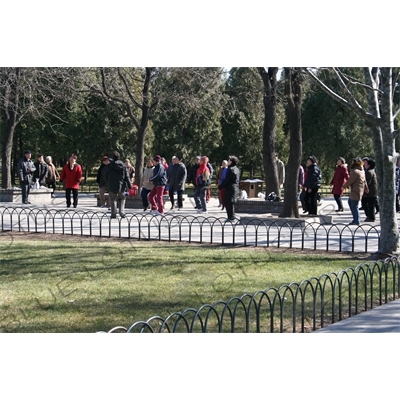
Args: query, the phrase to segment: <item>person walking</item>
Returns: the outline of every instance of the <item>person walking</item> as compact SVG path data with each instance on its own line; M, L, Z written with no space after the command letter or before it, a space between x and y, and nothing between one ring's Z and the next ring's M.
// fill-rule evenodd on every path
M359 157L355 157L350 167L351 170L349 178L343 186L343 189L350 188L349 198L348 202L353 219L349 225L360 225L360 218L358 204L362 197L364 192L368 192L368 187L366 183L364 170L363 169L363 160Z
M200 160L200 164L198 170L197 168L196 174L194 198L196 204L197 212L200 213L207 213L207 207L206 196L207 190L210 184L210 176L211 176L209 168L206 166L209 160L207 156L202 156Z
M278 181L279 186L278 189L278 200L281 200L281 190L283 187L285 180L285 166L282 160L279 159L278 153L275 153L276 165L277 163Z
M185 189L185 185L187 174L186 166L183 164L181 156L173 156L173 164L169 166L167 174L168 178L169 191L169 195L171 203L171 211L174 207L174 193L176 190L177 196L177 202L178 210L181 210L183 207L183 194Z
M210 183L208 187L207 186L206 195L206 203L208 203L210 201L211 197L211 184L214 173L214 170L210 162L208 160L207 165L208 170L209 168L210 174Z
M143 207L143 211L147 210L149 206L148 196L154 186L151 182L150 179L153 175L154 166L153 161L150 157L147 161L147 163L146 167L144 170L142 180L141 196Z
M32 178L32 173L35 172L36 168L31 158L31 150L26 150L23 157L19 160L17 168L18 174L19 179L22 192L22 202L25 204L31 204L29 201L30 186Z
M154 215L164 215L164 205L163 196L167 182L167 178L166 171L159 155L155 155L153 158L153 162L155 165L153 172L153 176L149 180L154 185L148 197L149 202L151 205L152 211Z
M229 156L228 161L228 166L225 178L222 182L218 187L219 190L225 189L224 198L224 202L227 214L227 220L231 221L236 219L234 205L237 201L239 197L239 190L240 172L237 166L239 162L237 156Z
M377 183L377 179L375 169L375 161L368 157L363 158L366 184L368 188L368 192L364 192L362 199L362 204L366 217L365 222L375 222L375 217L377 206L378 187Z
M118 151L114 151L112 159L106 167L104 178L105 178L110 199L111 211L111 218L117 218L117 204L118 202L119 213L122 218L125 218L125 205L126 201L125 192L129 190L132 186L128 169L124 163L120 159L120 154Z
M306 179L304 185L306 191L304 199L308 210L308 216L317 216L317 205L318 207L317 193L322 182L322 175L321 170L317 162L316 156L312 156L308 157L306 164L307 168L307 174Z
M82 179L82 168L77 162L77 157L74 153L69 157L69 161L64 165L60 177L60 182L64 182L63 183L66 193L66 204L68 209L71 205L71 192L73 197L73 207L76 208L78 204L78 192L80 187L80 183Z
M195 184L196 178L196 174L200 164L201 156L196 156L194 160L194 163L190 168L187 175L187 183L192 184L195 188L196 182Z
M33 178L35 181L38 180L40 186L45 186L46 184L46 179L48 175L48 166L46 162L45 163L43 154L39 154L38 157L37 161L35 163L36 170L35 170Z
M46 185L48 188L52 188L53 190L51 197L55 199L56 181L60 179L60 176L55 166L52 161L52 157L47 155L46 160L45 158L48 168L48 173L46 179Z
M99 206L103 208L104 207L109 208L110 206L110 199L108 198L106 202L105 194L107 191L107 183L105 178L105 174L108 164L109 166L110 161L109 157L105 154L102 158L102 162L99 168L97 173L96 182L99 188L99 201L100 205Z
M228 166L228 162L227 160L223 160L220 168L217 175L217 188L221 185L224 180L226 176ZM219 203L218 207L222 207L221 210L225 209L224 197L225 193L225 187L220 190L218 188L218 195Z
M307 190L304 184L306 182L307 178L307 165L304 169L302 166L303 170L303 182L301 187L300 200L302 206L303 212L303 214L307 214L309 212L308 207L308 205L305 200L307 192Z
M169 165L164 157L161 157L161 164L164 168L166 175L167 178L168 168L169 170ZM164 188L164 195L168 195L169 193L169 187L168 183L167 183Z
M125 159L125 161L124 162L128 170L130 180L132 186L134 183L135 173L135 169L133 165L131 163L129 159Z
M349 177L349 174L345 160L343 157L339 157L336 164L334 175L330 183L332 187L332 193L337 204L338 208L335 212L342 212L344 211L342 202L341 197L344 193L343 188L344 183L346 182Z

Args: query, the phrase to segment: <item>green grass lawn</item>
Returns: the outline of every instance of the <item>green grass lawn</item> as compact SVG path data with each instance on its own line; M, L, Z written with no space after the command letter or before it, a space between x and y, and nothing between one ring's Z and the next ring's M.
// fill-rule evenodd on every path
M129 326L139 320L145 320L154 315L165 317L174 311L182 311L189 307L197 308L206 303L211 303L270 287L278 288L281 284L296 282L326 273L339 271L362 262L353 255L318 253L305 254L298 250L286 250L274 251L264 248L241 248L173 243L48 235L2 232L0 236L0 332L95 332L101 330L108 330L117 325Z

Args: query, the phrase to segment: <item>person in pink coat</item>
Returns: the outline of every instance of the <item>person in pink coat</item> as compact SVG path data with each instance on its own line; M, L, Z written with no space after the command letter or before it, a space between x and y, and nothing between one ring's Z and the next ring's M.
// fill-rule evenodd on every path
M332 193L338 206L336 212L340 212L344 211L342 202L341 197L344 193L343 186L347 181L349 177L349 174L345 159L343 157L339 157L336 166L334 175L330 183L331 186L333 186Z
M76 209L78 202L78 192L80 184L82 177L82 167L76 162L77 158L76 154L72 154L69 158L68 163L64 165L60 178L60 182L63 182L64 187L66 191L66 202L68 209L71 205L71 191L73 195L73 205Z

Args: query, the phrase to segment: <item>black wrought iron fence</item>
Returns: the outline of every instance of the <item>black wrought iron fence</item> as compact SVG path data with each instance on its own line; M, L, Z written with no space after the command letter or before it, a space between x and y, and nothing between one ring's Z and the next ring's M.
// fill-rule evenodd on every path
M218 301L212 304L204 304L198 309L189 308L180 312L174 312L166 317L154 316L144 321L135 322L130 327L118 326L113 328L107 332L148 333L211 333L242 332L246 333L275 332L310 332L396 299L399 295L399 257L393 257L388 259L366 264L361 264L354 268L348 268L338 273L333 273L311 278L298 283L291 283L277 288L270 288L251 294L244 294L239 297L234 297L226 301Z
M378 250L380 237L379 227L368 223L358 226L352 226L342 223L328 225L300 220L295 223L261 219L255 217L232 221L212 216L197 215L177 215L155 216L149 213L139 212L126 214L126 218L112 219L105 211L87 211L76 209L49 209L13 207L0 207L0 222L2 231L11 231L89 236L127 238L145 240L189 242L230 245L277 247L334 251L365 252L373 252Z

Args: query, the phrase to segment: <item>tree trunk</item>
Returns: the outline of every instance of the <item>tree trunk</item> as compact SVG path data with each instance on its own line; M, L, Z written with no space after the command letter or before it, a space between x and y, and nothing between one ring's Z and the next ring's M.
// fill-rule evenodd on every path
M268 68L268 72L264 67L257 67L258 71L263 81L264 87L264 94L263 98L264 108L263 143L263 155L264 175L266 196L272 192L279 193L279 185L277 167L275 156L276 121L276 103L277 99L276 92L277 76L278 68L276 67Z
M5 128L4 131L2 158L2 188L6 189L11 188L11 166L13 142L14 134L17 123L17 118L19 107L19 86L18 82L20 75L20 69L16 67L5 79L5 83L3 96L4 102L2 111L2 115Z
M341 77L339 69L333 69L337 77L337 83L345 95L340 95L321 81L311 70L307 69L308 74L333 98L363 118L371 129L375 156L380 208L380 224L381 228L380 241L378 253L386 255L397 253L399 246L399 236L397 220L395 209L395 167L396 161L394 120L393 107L393 92L392 67L365 67L364 73L367 92L368 113L363 109L345 82Z
M394 130L393 109L393 105L392 68L381 68L381 83L380 88L382 92L380 96L381 127L373 130L374 134L382 138L382 144L381 148L375 148L375 155L379 160L379 168L383 171L380 174L379 187L380 219L381 232L379 248L379 253L390 254L394 253L398 250L399 244L399 235L395 205L395 175L396 159L395 140L393 134ZM380 142L374 140L374 144Z
M11 180L12 175L11 170L12 172L12 150L13 140L15 128L15 124L11 123L6 123L5 125L3 145L2 158L2 188L7 189L12 188L12 178Z
M143 180L144 157L144 151L146 135L148 124L150 112L150 98L149 98L151 78L154 68L146 67L146 74L142 92L143 96L142 111L140 126L137 134L136 151L135 174L135 183L139 188Z
M299 218L298 201L298 176L302 153L302 126L301 121L302 99L302 78L300 69L285 68L285 94L288 105L288 112L290 135L290 151L288 163L286 169L284 188L285 195L284 200L284 207L280 217L295 218Z

